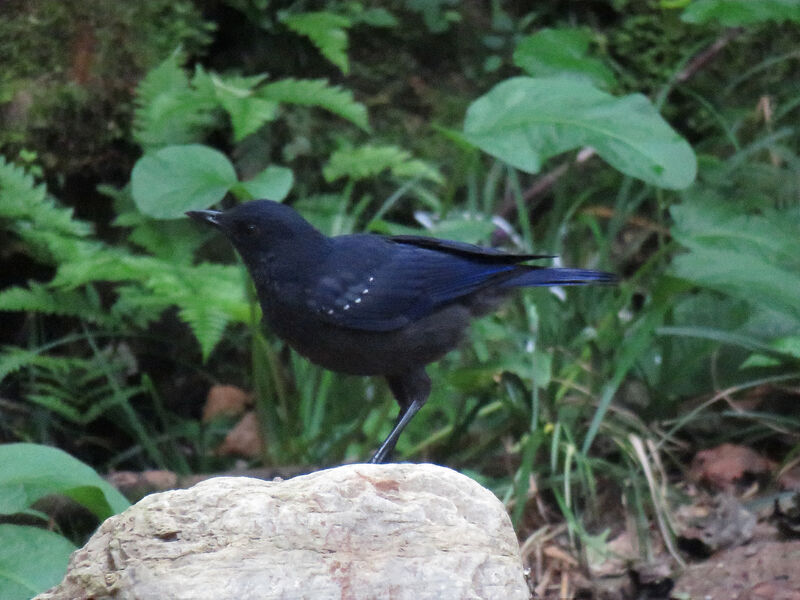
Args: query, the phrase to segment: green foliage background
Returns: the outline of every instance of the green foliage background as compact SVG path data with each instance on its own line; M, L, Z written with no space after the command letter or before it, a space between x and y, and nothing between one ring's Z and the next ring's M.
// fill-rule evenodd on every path
M780 0L690 0L521 3L395 0L306 2L242 0L119 3L9 0L0 9L0 283L0 438L23 471L40 469L27 443L57 446L100 470L162 468L187 473L228 469L232 462L214 452L231 423L199 421L204 395L212 382L233 383L252 391L265 443L258 463L317 467L365 458L388 432L395 409L383 382L328 374L295 355L259 324L259 312L246 274L226 243L181 217L185 211L267 197L289 202L326 233L414 233L557 255L561 264L615 271L624 278L618 289L529 290L472 327L468 343L429 369L435 384L431 400L400 441L398 457L452 464L490 487L508 503L521 534L536 525L526 510L530 481L563 514L575 544L589 544L611 517L600 509L604 496L622 497L644 526L661 506L642 476L641 439L649 440L675 474L696 447L731 440L761 445L786 464L800 453L797 412L788 411L800 373L800 205L798 15L796 4ZM0 481L0 504L9 516L33 510L37 497L22 497L13 474ZM766 400L752 411L719 400L757 392ZM103 489L76 465L78 472L96 499ZM54 479L49 492L70 493Z

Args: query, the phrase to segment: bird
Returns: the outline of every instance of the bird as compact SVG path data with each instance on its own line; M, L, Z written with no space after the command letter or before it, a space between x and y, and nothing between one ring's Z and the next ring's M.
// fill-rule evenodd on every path
M432 385L424 367L458 346L471 319L493 312L515 287L611 284L618 280L615 275L601 271L537 266L525 263L553 256L534 254L515 254L461 242L414 235L387 236L361 233L329 237L320 232L289 205L269 200L251 200L224 211L200 210L186 212L190 218L217 228L237 250L253 281L264 319L272 331L303 357L331 371L353 375L384 377L400 409L393 429L368 462L379 464L388 461L403 430L427 401Z

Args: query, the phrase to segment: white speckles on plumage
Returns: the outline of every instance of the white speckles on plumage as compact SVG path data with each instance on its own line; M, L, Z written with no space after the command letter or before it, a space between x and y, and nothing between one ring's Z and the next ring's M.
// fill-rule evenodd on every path
M355 298L354 302L357 304L361 302L361 297L356 297L358 298Z
M364 288L361 293L364 294L365 294L369 293L369 289L368 288Z
M350 304L345 304L343 308L343 310L349 310L350 308Z

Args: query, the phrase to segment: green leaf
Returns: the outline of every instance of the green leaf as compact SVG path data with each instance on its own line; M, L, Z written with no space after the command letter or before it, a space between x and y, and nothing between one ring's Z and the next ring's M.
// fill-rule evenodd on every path
M52 197L48 196L46 188L43 184L37 184L32 175L23 168L8 162L0 155L0 216L9 221L9 227L21 235L31 229L52 231L68 236L85 237L91 233L92 228L90 224L73 218L73 209L60 206Z
M364 105L355 101L352 92L337 86L332 86L324 79L313 80L289 78L262 86L257 93L259 97L276 102L320 107L349 121L366 131L371 131L367 120L367 111Z
M770 345L772 350L794 361L800 360L800 336L794 335L776 339ZM740 369L755 367L777 367L784 363L774 356L770 356L760 353L755 353L750 356L741 364Z
M77 256L65 261L60 265L50 285L57 288L62 287L69 289L94 281L138 281L143 282L161 273L170 272L174 268L171 264L151 256L131 254L120 248L97 245L93 252Z
M241 268L236 266L203 263L193 266L177 266L171 271L162 268L144 283L155 297L170 305L178 305L179 315L190 327L201 347L205 361L221 338L227 323L231 321L248 322L250 317L250 307L246 299Z
M54 290L35 282L30 282L29 287L10 287L0 291L0 311L28 311L48 314L79 317L92 322L100 322L104 320L104 316L98 306L91 303L82 291L66 290Z
M214 96L230 117L234 135L234 140L238 142L259 129L266 123L273 120L277 117L278 103L258 97L253 89L266 78L266 74L249 77L223 77L216 74L208 74L198 65L193 82L197 90L207 90L207 94Z
M169 146L147 155L138 160L131 175L132 196L140 211L154 218L161 219L182 218L187 210L204 209L220 201L237 180L234 168L225 155L207 146L193 144L180 146Z
M6 376L19 370L33 363L40 351L23 349L10 346L5 346L0 353L0 381L2 381Z
M293 207L316 228L328 235L338 235L352 233L356 225L356 218L351 211L347 211L348 199L336 194L317 194L304 197L293 203Z
M459 0L405 0L405 9L420 13L429 32L434 34L438 33L442 33L448 30L452 23L460 21L461 17L457 9L448 10L449 7L459 7Z
M214 348L219 342L229 321L229 315L222 309L210 303L196 303L183 307L179 312L180 318L188 324L201 347L203 361L207 360Z
M662 118L647 98L638 94L616 98L582 81L566 78L535 78L517 77L498 84L487 94L472 103L467 112L464 128L466 138L484 151L526 172L537 173L546 158L587 145L593 147L601 157L621 172L660 187L675 189L685 188L694 180L696 173L696 157L691 147Z
M550 353L537 350L531 353L509 353L490 363L495 365L497 369L513 373L526 380L530 379L536 387L545 388L549 385L552 377L552 356Z
M481 213L474 214L451 211L446 217L441 219L433 218L430 214L422 212L415 212L417 221L424 224L425 229L421 229L388 221L372 221L371 226L374 231L389 235L418 235L429 236L475 244L488 244L491 235L497 228L491 218Z
M243 190L249 198L246 199L270 199L276 201L282 201L288 194L292 187L294 180L293 172L289 168L271 165L251 179L247 181L239 183L233 191Z
M388 169L395 176L409 179L418 178L440 183L444 182L442 176L435 168L420 160L412 158L411 153L398 147L389 145L383 146L366 145L355 148L341 148L333 153L323 171L324 178L329 182L343 177L347 177L355 181L373 177Z
M66 356L59 356L44 354L48 346L31 349L12 346L5 346L0 349L0 382L9 374L30 366L39 366L53 373L66 373L78 369L84 368L88 361L82 358Z
M188 78L182 67L186 57L180 52L175 52L158 66L150 71L140 83L136 92L136 108L134 112L134 137L138 143L147 148L162 146L169 144L184 144L201 141L205 132L215 121L212 112L216 105L216 99L210 94L201 93L190 87Z
M62 579L66 571L70 555L76 548L71 542L58 534L37 527L7 524L0 524L0 596L5 600L26 600L58 584Z
M781 361L773 357L758 353L750 355L740 366L739 369L754 368L769 368L781 366Z
M704 24L714 20L718 21L720 25L727 27L733 27L771 21L779 22L788 21L800 22L800 3L796 0L695 0L682 12L681 19L685 22L696 24Z
M292 15L283 18L283 23L292 30L301 35L307 36L326 58L338 67L346 75L349 71L348 59L346 52L348 43L347 28L351 27L351 21L346 17L325 11L309 12Z
M123 400L128 400L136 394L141 393L141 388L129 387L117 394L109 394L100 400L94 401L87 406L75 406L70 404L69 400L57 395L30 393L26 394L26 400L43 408L53 415L57 415L65 420L78 425L85 426L93 422L105 414L112 408L120 405Z
M373 27L381 27L392 28L398 26L398 21L394 15L384 8L365 8L357 4L352 6L357 7L358 11L352 11L355 13L350 16L359 23L363 23Z
M240 141L249 135L259 130L263 124L276 119L278 104L258 97L238 98L229 97L220 100L223 106L230 116L234 133L234 141Z
M28 443L0 444L0 514L16 514L28 508L39 499L50 494L61 494L71 498L88 509L101 520L126 509L130 504L119 492L104 480L90 467L57 448Z
M193 260L195 251L207 238L204 232L187 219L166 221L151 219L136 210L129 213L120 215L115 223L119 223L122 216L129 225L135 224L128 237L129 241L146 250L157 257L167 259L175 263L190 264Z
M796 335L794 336L788 336L775 340L772 344L774 350L781 353L796 359L800 359L800 336Z
M482 243L487 244L496 227L490 218L482 214L469 215L465 214L449 214L446 218L433 222L423 235L430 235L441 238L476 244Z
M796 234L800 229L800 212L767 210L759 214L741 214L722 199L699 193L687 194L683 203L672 207L670 211L675 223L671 233L690 252L674 257L673 268L678 276L699 285L722 292L768 309L780 312L800 323L800 237Z
M245 298L242 275L239 266L203 264L195 265L175 261L171 257L157 258L152 256L134 255L119 249L101 246L73 261L61 263L51 286L75 287L93 281L136 282L140 288L123 287L119 289L120 299L114 307L114 314L138 314L146 319L151 319L170 306L177 306L180 310L179 314L191 327L201 346L204 356L208 356L218 342L228 321L249 322L249 305ZM20 367L10 364L12 370Z
M607 88L614 85L615 79L612 71L599 60L586 56L592 35L587 29L552 29L546 28L524 38L518 43L513 56L514 64L524 70L533 77L544 77L556 75L567 75L586 80L599 86Z
M800 278L797 271L793 273L770 263L762 257L751 256L741 252L714 248L702 248L676 257L673 262L675 272L678 276L700 285L780 311L792 316L800 325Z

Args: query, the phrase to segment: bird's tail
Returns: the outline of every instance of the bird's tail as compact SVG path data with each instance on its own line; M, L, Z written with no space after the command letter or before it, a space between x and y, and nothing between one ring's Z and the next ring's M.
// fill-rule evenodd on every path
M609 284L618 283L618 277L613 274L600 271L565 268L530 268L507 280L501 285L505 287L549 286L566 285Z

